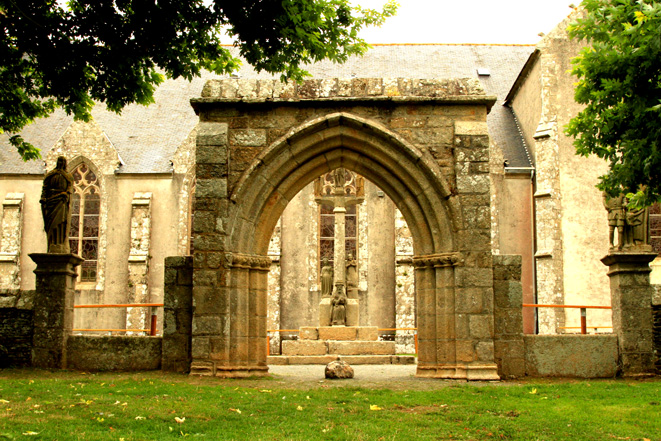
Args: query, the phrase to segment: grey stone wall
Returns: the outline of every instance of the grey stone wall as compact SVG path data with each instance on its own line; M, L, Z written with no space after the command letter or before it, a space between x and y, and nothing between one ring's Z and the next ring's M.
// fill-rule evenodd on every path
M15 366L22 367L31 365L31 358L33 331L33 321L32 300L34 292L30 291L24 292L17 290L0 290L0 368Z
M161 337L115 336L70 336L67 340L67 369L90 371L127 371L158 370L161 366L161 355L162 341Z
M192 281L193 263L191 255L184 257L169 257L165 259L164 317L162 363L162 369L166 371L183 372L189 372L191 361L191 346L193 303L192 292Z
M526 375L536 377L568 377L591 378L604 378L613 377L617 374L618 360L618 336L610 334L601 335L524 335L525 349Z
M503 378L521 377L525 375L525 356L523 336L522 306L521 266L522 258L518 255L493 255L494 309L494 338L495 360L498 366L498 374Z

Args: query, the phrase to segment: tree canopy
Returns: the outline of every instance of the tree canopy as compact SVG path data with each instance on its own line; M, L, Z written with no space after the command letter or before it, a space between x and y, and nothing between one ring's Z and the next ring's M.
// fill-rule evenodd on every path
M577 153L585 156L593 154L609 161L609 172L600 178L599 188L613 195L623 192L633 193L632 202L638 206L651 204L661 198L661 2L650 0L584 0L582 4L586 14L569 27L569 35L573 38L585 40L588 44L573 61L573 72L579 79L575 91L575 100L586 106L566 127L565 132L574 137Z
M154 90L166 77L191 79L205 70L225 75L236 70L240 63L220 41L223 32L235 37L241 56L257 70L281 74L282 79L300 80L307 74L302 65L324 59L343 63L350 55L362 55L369 47L357 34L364 26L379 25L396 11L397 4L391 0L379 11L351 6L348 0L70 0L65 9L55 0L0 0L0 25L4 31L0 34L0 133L9 132L10 141L25 160L39 158L39 151L17 133L36 118L48 116L59 106L79 120L89 121L94 102L105 103L109 110L118 112L129 103L147 104L152 103Z

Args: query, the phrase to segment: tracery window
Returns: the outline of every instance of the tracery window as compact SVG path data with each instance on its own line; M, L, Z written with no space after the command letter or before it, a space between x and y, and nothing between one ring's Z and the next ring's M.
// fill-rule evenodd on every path
M74 180L74 193L72 197L71 212L71 227L69 236L71 252L82 257L84 261L79 268L79 283L91 283L96 282L97 278L99 240L100 210L101 201L100 196L100 187L96 174L83 162L72 173Z
M331 263L334 261L335 216L333 210L333 206L326 204L320 204L320 220L319 224L320 228L319 243L319 257L320 263L324 258L328 258ZM345 256L356 256L357 232L357 212L356 205L350 205L346 207L345 222Z
M345 222L345 252L347 257L351 255L357 257L357 203L364 201L364 178L349 170L341 168L325 174L315 180L315 199L319 205L319 265L327 257L332 264L334 256L335 216L333 209L338 197L345 199L342 204L346 207ZM336 194L335 190L339 178L342 189L341 194Z

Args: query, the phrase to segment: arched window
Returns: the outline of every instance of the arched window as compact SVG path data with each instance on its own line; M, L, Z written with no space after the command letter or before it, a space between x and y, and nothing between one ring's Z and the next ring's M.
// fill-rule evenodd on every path
M323 175L315 181L315 199L319 205L319 266L325 257L330 262L334 262L335 222L334 206L339 195L335 195L335 182L337 170ZM357 258L357 231L358 221L356 204L364 201L364 177L345 169L340 169L344 174L342 197L344 198L343 204L346 208L345 221L345 255Z
M86 164L82 163L73 171L74 183L74 193L72 198L71 211L70 247L72 253L77 254L84 259L79 271L79 283L94 283L97 279L100 207L101 203L100 194L100 187L96 175Z

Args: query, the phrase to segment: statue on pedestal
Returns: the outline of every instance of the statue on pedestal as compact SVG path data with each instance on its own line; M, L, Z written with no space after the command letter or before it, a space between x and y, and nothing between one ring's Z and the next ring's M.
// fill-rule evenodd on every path
M332 294L333 280L334 276L333 271L333 266L329 262L328 258L324 257L322 261L321 278L321 298L330 297Z
M336 286L336 290L331 299L331 326L346 326L346 312L347 298L342 284L338 283Z
M604 193L603 196L603 200L604 206L608 212L609 238L610 248L615 249L614 232L617 227L618 233L617 249L621 251L624 241L624 225L625 221L624 208L624 195L621 194L616 197L611 197Z
M66 254L70 254L70 249L68 236L71 217L70 212L70 206L71 196L73 192L73 176L66 170L67 162L65 157L60 156L57 160L56 168L47 174L44 179L40 201L44 223L44 228L47 235L48 253Z
M628 207L627 200L622 193L616 197L611 197L604 193L603 197L604 205L608 212L609 235L609 239L611 250L622 251L623 249L626 251L638 250L645 251L649 246L648 224L649 212L648 208L636 209ZM614 239L614 231L616 227L618 230L618 237L617 246L615 246Z

